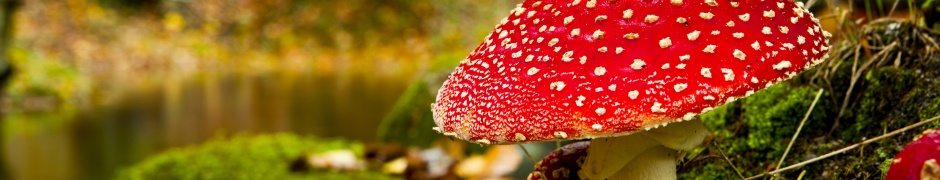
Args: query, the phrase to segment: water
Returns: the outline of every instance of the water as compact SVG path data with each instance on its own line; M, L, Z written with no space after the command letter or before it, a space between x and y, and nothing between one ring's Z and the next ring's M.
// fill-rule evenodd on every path
M374 141L376 129L383 115L390 109L400 93L407 87L409 79L394 77L380 77L342 73L325 75L316 73L304 75L278 74L246 75L209 75L193 80L169 80L154 88L127 95L106 105L80 110L22 115L5 121L6 154L8 166L16 179L110 179L118 169L138 162L149 156L170 148L197 144L213 137L276 132L288 132L325 137L337 137L366 142Z

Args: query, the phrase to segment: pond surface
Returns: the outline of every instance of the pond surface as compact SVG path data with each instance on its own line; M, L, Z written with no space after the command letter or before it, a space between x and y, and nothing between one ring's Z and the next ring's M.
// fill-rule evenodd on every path
M392 106L409 81L401 78L369 77L362 75L293 75L270 74L266 75L207 75L196 80L167 81L156 88L128 95L103 106L69 112L44 113L30 114L4 121L7 163L16 179L109 179L122 167L136 163L149 156L170 148L197 144L212 138L243 134L287 132L325 137L337 137L366 142L374 141L375 130L383 116Z

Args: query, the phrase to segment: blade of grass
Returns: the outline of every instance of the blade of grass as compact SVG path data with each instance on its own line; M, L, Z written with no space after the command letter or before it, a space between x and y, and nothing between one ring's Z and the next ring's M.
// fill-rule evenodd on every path
M816 105L819 99L823 93L823 89L819 89L811 105L804 116L797 128L796 132L794 132L793 136L783 154L778 162L776 168L774 169L779 169L782 165L783 164L786 157L792 147L792 146L797 139L807 119L808 119Z

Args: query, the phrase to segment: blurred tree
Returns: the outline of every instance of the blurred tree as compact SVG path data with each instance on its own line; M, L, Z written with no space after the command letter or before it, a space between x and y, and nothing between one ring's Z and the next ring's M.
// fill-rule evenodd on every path
M104 5L119 9L126 12L137 13L150 14L154 14L159 13L162 5L162 0L98 0L98 3Z
M9 63L7 51L9 43L12 38L13 22L14 18L13 17L15 12L22 2L19 0L2 0L0 3L0 91L4 88L13 73L13 66ZM6 161L3 150L5 143L3 135L3 121L2 123L3 112L0 110L0 179L9 179L9 175L7 171ZM0 94L0 102L4 102L1 100L4 98L2 94Z

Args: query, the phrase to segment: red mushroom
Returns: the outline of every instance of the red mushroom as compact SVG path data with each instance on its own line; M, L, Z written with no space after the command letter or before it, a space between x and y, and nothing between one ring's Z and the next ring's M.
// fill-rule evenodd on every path
M515 9L457 68L440 89L436 102L432 107L437 130L445 135L482 144L507 144L527 142L593 138L590 153L581 176L599 180L613 175L640 153L660 145L676 150L690 149L701 142L705 129L695 116L793 76L825 59L828 51L828 33L820 29L818 22L800 3L789 0L741 0L737 1L697 0L642 1L636 0L603 1L591 0L526 0Z
M895 156L887 174L886 179L893 180L917 180L940 179L940 164L937 163L940 161L940 131L936 130L927 130L919 137L909 144L899 153Z

